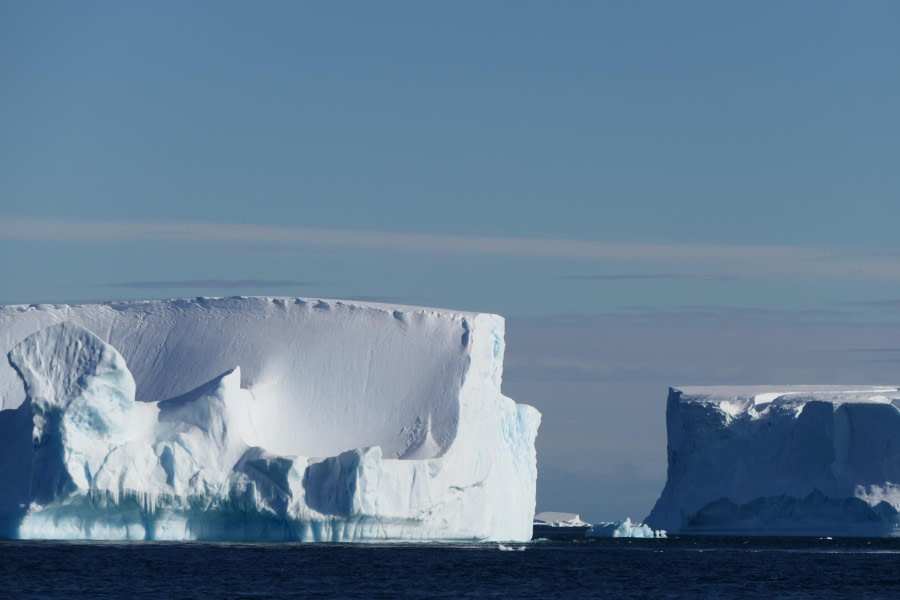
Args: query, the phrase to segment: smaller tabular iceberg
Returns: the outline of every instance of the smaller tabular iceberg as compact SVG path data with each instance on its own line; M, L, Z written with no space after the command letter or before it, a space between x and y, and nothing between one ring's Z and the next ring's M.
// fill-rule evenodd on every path
M1 338L33 329L8 352L9 363L25 394L16 406L8 395L0 412L0 536L33 539L264 540L341 541L400 540L529 540L536 479L534 440L541 415L533 408L517 404L499 394L503 321L494 315L463 315L404 308L241 298L237 299L103 305L0 310ZM88 322L127 347L146 391L152 394L242 356L252 365L254 385L247 387L238 363L179 395L135 399L141 388L122 353L78 322ZM285 356L270 350L279 343L320 355L298 353ZM300 449L346 447L334 455L303 454ZM48 317L58 323L34 327Z
M591 524L583 521L578 514L563 512L545 511L535 515L533 523L533 539L540 539L566 540L583 538L586 531L590 528Z
M650 526L680 533L839 536L900 536L900 388L889 386L768 386L740 388L708 387L670 389L667 410L668 448L668 477L665 488L647 520Z
M534 520L534 525L541 524L549 527L566 528L577 528L592 525L586 522L581 519L579 514L573 513L550 511L545 511L535 515Z

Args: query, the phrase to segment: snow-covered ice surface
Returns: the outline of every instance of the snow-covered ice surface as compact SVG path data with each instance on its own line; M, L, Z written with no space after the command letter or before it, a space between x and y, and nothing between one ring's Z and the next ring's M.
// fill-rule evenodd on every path
M534 523L539 524L556 527L578 527L589 526L590 523L585 522L581 519L579 514L565 512L545 511L534 515Z
M377 540L530 540L536 481L535 438L541 414L501 395L504 321L496 315L340 301L240 297L79 305L0 305L0 350L8 354L9 365L0 365L0 530L3 537L74 539L155 539L356 541Z
M682 533L789 535L900 536L900 388L893 386L768 386L760 387L705 387L670 389L667 407L668 455L668 480L662 493L646 522L652 527Z
M613 522L601 522L593 524L589 530L585 533L585 537L590 538L667 538L666 530L654 530L646 524L632 522L630 518L626 518Z

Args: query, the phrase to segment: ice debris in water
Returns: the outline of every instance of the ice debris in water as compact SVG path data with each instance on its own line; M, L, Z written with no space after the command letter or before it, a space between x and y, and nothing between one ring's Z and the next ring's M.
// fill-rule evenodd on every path
M593 537L598 538L666 538L668 533L664 530L655 530L643 523L633 523L630 518L626 518L613 522L601 522L593 524L587 531L585 536L589 538Z

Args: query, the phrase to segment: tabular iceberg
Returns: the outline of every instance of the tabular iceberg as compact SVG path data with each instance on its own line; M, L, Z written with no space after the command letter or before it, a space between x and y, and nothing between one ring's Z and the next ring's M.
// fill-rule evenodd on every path
M566 540L583 538L586 531L590 528L592 524L582 521L579 514L551 511L545 511L535 515L533 523L533 539L559 539Z
M680 533L790 535L900 536L900 388L889 386L772 386L764 387L706 387L670 389L667 408L668 452L668 479L661 496L646 521L652 527Z
M495 315L336 301L244 297L80 305L0 306L0 349L8 353L9 365L0 365L0 536L37 539L270 540L337 541L398 540L530 540L536 481L535 438L541 415L531 407L517 404L501 394L504 322Z

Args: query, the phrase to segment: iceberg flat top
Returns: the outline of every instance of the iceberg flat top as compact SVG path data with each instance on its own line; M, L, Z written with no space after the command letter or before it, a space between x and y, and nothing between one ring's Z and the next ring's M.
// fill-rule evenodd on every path
M289 296L241 296L213 297L199 296L194 298L180 298L149 300L124 300L97 302L47 303L20 303L0 304L0 310L13 310L18 311L50 308L54 309L77 308L91 306L105 306L118 309L132 309L136 308L151 311L161 306L176 303L181 304L203 302L217 302L246 300L279 301L300 301L363 308L386 311L416 312L421 311L442 315L458 315L470 317L474 317L480 314L490 314L477 311L464 311L414 305L408 305L359 300L312 298Z
M814 401L825 401L837 406L850 403L900 404L900 386L856 385L761 385L759 386L691 386L670 388L670 393L680 394L679 401L685 403L700 403L716 405L722 411L732 416L742 413L759 413L771 406L798 404Z
M718 402L740 398L747 399L763 397L768 402L781 397L792 396L796 398L835 401L842 403L847 402L885 402L884 398L888 396L900 397L900 387L888 385L791 385L728 386L679 386L672 389L682 393L682 401Z
M331 456L349 449L379 445L391 457L424 458L443 454L456 436L459 417L459 386L472 373L471 364L481 364L498 394L502 369L504 321L497 315L352 301L269 297L230 297L78 304L0 305L0 352L7 353L24 338L46 327L66 321L88 329L121 353L136 381L136 399L147 403L180 396L240 365L242 384L254 396L273 403L258 426L265 433L271 450L284 454ZM0 363L0 400L3 408L16 408L26 396L17 375L9 365ZM474 358L471 337L475 330L486 337L487 349Z
M580 515L575 513L549 511L545 511L535 515L534 522L559 527L571 527L589 525L589 524L581 520Z

